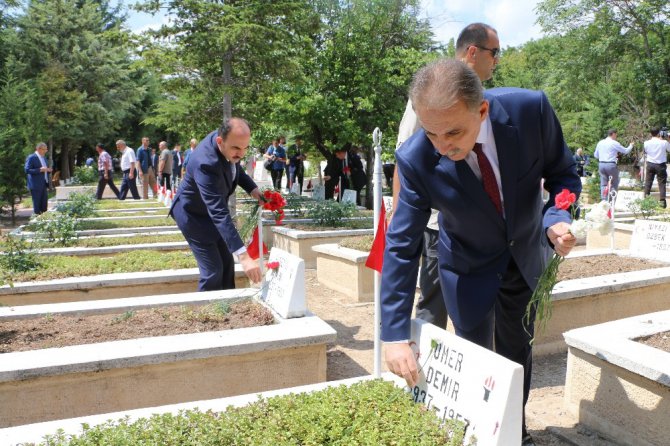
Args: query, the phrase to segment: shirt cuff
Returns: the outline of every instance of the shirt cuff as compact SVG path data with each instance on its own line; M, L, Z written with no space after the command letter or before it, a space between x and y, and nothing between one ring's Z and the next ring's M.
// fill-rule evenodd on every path
M234 252L233 253L234 255L239 257L242 254L247 252L247 250L246 246L243 246Z
M404 343L409 344L409 340L407 339L408 340L404 340L388 341L382 341L386 344L400 344Z

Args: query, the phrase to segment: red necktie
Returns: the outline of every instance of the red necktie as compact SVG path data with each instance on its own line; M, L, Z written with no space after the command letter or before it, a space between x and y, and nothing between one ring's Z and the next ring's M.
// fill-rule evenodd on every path
M476 143L473 150L477 156L478 163L482 177L482 182L485 191L493 203L500 216L502 216L502 205L497 181L491 165L488 159L482 150L482 146L480 143Z

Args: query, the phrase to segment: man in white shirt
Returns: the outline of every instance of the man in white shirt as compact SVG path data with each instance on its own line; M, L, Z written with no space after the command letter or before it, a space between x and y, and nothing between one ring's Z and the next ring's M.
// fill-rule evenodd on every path
M659 136L660 130L657 126L650 130L651 138L644 142L644 150L647 160L644 193L645 196L650 195L652 184L655 176L657 177L659 192L659 199L660 203L663 208L667 208L666 199L667 167L667 153L670 153L670 142L664 139Z
M119 140L115 143L117 148L122 154L120 166L123 173L123 177L119 193L119 200L125 200L129 189L134 200L139 200L140 196L137 189L135 177L136 167L136 159L134 150L126 145L125 140Z
M599 161L600 187L602 200L607 200L605 191L611 176L611 184L608 193L612 190L618 190L619 180L619 172L617 168L617 153L629 154L633 147L633 142L627 147L622 146L617 140L617 131L614 129L610 129L606 138L598 142L595 150L594 155Z

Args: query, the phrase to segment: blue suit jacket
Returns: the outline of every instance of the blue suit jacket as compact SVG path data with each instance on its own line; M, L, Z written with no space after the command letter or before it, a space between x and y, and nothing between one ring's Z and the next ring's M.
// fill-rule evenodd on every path
M34 152L26 158L24 169L27 176L27 185L29 190L41 190L47 188L47 181L44 172L39 172L42 165L38 155Z
M219 235L223 238L231 253L242 247L243 243L235 227L228 208L228 199L238 184L247 192L251 192L257 187L255 183L245 172L239 163L235 164L235 176L232 175L231 165L220 152L216 144L217 130L204 137L190 157L186 172L172 205L170 212L187 239L203 241L215 241Z
M570 213L549 206L564 187L578 195L582 189L573 158L564 141L560 125L545 95L541 92L509 88L488 90L484 95L490 104L489 113L497 150L504 201L505 220L498 214L479 181L465 161L454 162L436 151L421 128L396 153L401 187L396 210L388 230L381 283L382 339L388 341L410 339L410 316L414 298L423 231L433 208L440 211L439 223L440 229L438 249L440 277L449 315L457 326L467 330L477 326L494 303L502 276L512 256L529 287L534 289L548 258L549 250L546 229L555 223L572 221ZM541 199L541 182L542 178L551 196L546 206Z

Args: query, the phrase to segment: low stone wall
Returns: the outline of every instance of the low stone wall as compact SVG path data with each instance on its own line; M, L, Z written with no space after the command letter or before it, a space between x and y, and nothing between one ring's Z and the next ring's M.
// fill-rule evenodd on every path
M81 256L104 255L116 254L131 251L145 250L162 251L175 251L188 249L188 244L185 240L180 242L146 243L108 246L98 247L76 247L46 248L33 251L38 255L47 256L65 255L68 256Z
M338 243L344 238L365 235L373 235L374 229L350 229L334 230L312 231L298 230L280 226L276 226L272 228L273 234L273 246L284 250L292 254L302 258L305 262L305 268L316 269L316 253L313 249L314 246L323 244Z
M374 271L366 267L365 263L369 253L342 247L336 244L320 244L312 248L316 255L317 278L320 283L329 288L344 294L357 302L370 302L374 300Z
M58 419L222 397L322 382L326 380L326 344L335 340L336 332L317 316L287 319L276 316L276 325L211 332L146 338L4 354L0 369L0 428ZM155 296L99 302L100 308L94 302L15 308L0 308L0 318L42 317L46 314L73 313L123 311L165 305L200 303L248 298L257 293L254 288L172 296Z
M569 330L642 314L663 310L670 308L670 266L662 268L584 278L559 282L554 288L552 293L553 311L545 331L536 330L536 338L534 342L534 354L539 355L561 352L568 350L563 338L563 333Z
M199 278L199 268L187 268L189 269L167 270L148 272L121 273L31 282L22 282L14 283L12 287L5 285L0 287L0 304L10 306L34 305L49 303L74 302L151 295L160 295L176 293L188 293L196 290ZM248 286L248 280L240 265L235 264L236 288L242 288Z
M662 311L565 332L565 340L569 346L565 393L565 403L568 409L579 418L579 422L597 431L621 445L646 446L667 444L670 437L670 425L667 420L670 409L670 353L653 348L635 341L639 337L670 331L670 311Z

